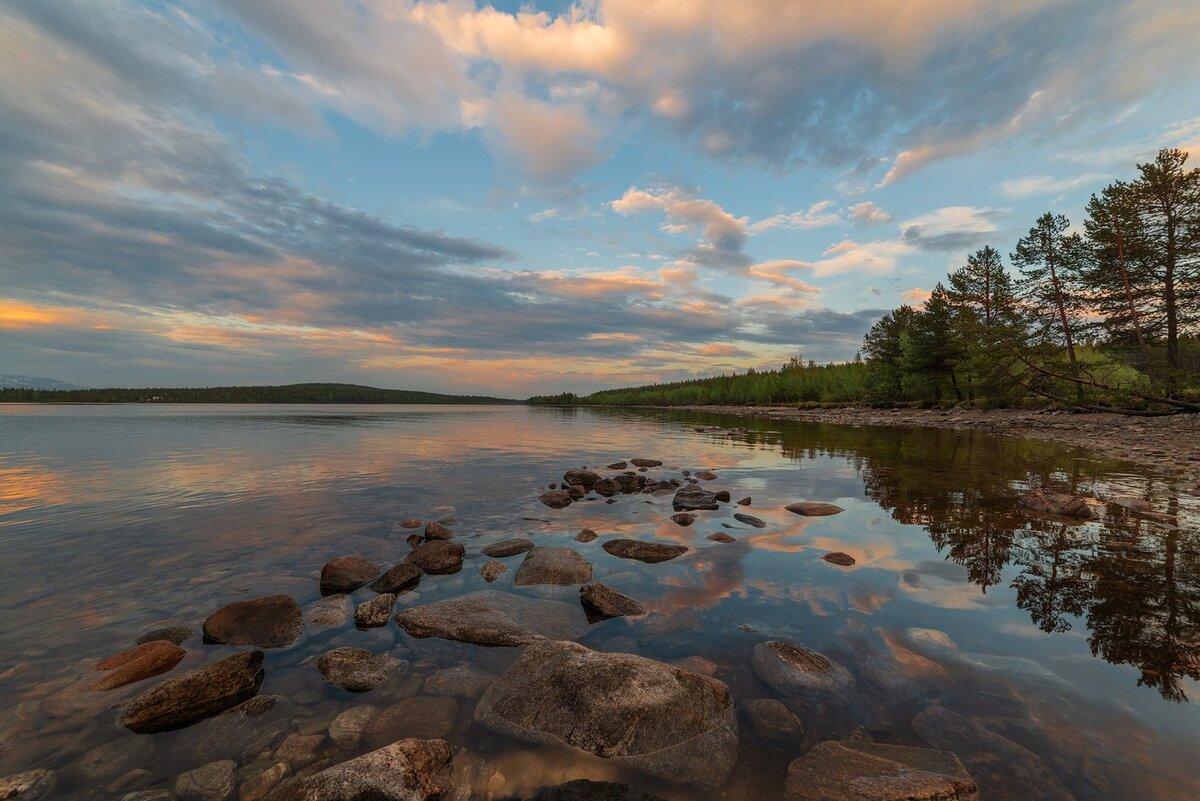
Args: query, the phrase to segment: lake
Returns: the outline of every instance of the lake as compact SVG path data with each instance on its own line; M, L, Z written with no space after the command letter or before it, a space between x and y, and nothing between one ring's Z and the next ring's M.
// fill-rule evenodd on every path
M541 787L580 777L625 782L666 799L783 799L789 763L826 738L916 745L951 743L987 798L1178 799L1200 796L1200 529L1195 490L1131 465L1047 443L933 429L843 427L681 411L442 406L0 406L0 545L4 554L0 617L0 776L40 767L55 771L59 798L117 798L136 789L170 786L176 774L231 757L243 783L281 759L276 750L287 735L300 734L306 750L287 770L308 772L371 750L366 741L345 749L325 736L332 720L353 707L440 697L428 677L464 665L489 682L516 661L519 650L410 636L395 623L360 631L352 623L307 633L291 647L267 649L262 694L278 702L243 732L222 716L177 731L136 735L118 724L119 707L152 685L239 649L202 642L203 620L229 602L285 593L307 611L319 599L322 564L355 553L388 568L409 554L404 518L443 521L467 551L461 572L427 576L397 599L398 611L487 589L578 605L578 586L513 586L522 555L502 559L509 569L490 585L480 576L482 546L515 536L578 551L600 581L645 604L648 614L583 623L578 641L596 651L633 653L709 675L728 686L739 714L736 762L719 792L674 782L574 749L535 744L480 725L471 691L429 706L444 720L392 721L396 736L440 727L456 753L454 799L530 797ZM688 527L675 523L671 492L589 496L556 511L537 499L570 468L605 466L634 456L663 461L643 475L687 484L686 470L716 473L700 486L752 499L748 506L723 503ZM816 650L847 669L856 687L846 703L797 703L763 680L753 665L755 645L778 639ZM162 626L189 626L183 661L169 673L109 692L92 691L94 662L130 648L143 633ZM351 693L325 682L315 666L318 656L339 646L356 646L404 660L409 668L368 693ZM1091 522L1036 517L1016 502L1032 486L1103 499L1130 497L1149 501L1149 514L1098 502ZM601 547L614 536L685 545L679 558L653 564L616 557ZM781 700L803 724L803 732L779 738L748 718L745 703L757 699ZM845 509L834 516L804 517L783 508L797 501L829 502ZM841 567L821 557L843 551L856 563ZM585 526L600 534L594 543L574 541ZM738 512L762 518L764 529L734 519ZM355 605L376 595L364 587L352 594ZM734 537L728 544L707 539L717 531Z

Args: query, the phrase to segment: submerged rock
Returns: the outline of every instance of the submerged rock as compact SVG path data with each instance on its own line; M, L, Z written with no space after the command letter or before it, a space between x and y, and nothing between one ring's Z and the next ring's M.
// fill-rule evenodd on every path
M766 641L757 644L753 650L752 664L755 672L763 681L785 697L798 699L811 703L841 704L848 701L856 686L853 676L843 667L818 652L785 641Z
M377 628L387 624L396 602L396 595L389 593L381 593L374 598L361 603L356 609L354 615L355 625L360 628Z
M324 597L309 607L307 614L307 622L309 626L318 629L338 628L346 624L351 612L351 600L348 594L337 594Z
M461 664L456 666L436 671L427 678L423 687L425 693L435 696L446 696L462 698L478 698L497 677L472 665Z
M450 768L452 753L448 744L441 740L422 740L410 738L393 743L377 750L326 769L314 775L293 779L278 787L267 797L267 801L391 801L433 801L451 790Z
M765 528L768 524L761 519L754 516L742 513L735 513L734 518L740 522L741 522L756 528Z
M254 646L262 648L275 648L288 646L297 640L302 632L303 620L300 608L289 595L275 595L256 599L231 603L211 615L203 623L203 633L206 641L237 646Z
M149 631L137 638L135 644L139 645L159 640L164 640L179 646L194 635L194 630L185 626L169 626Z
M134 698L121 716L120 722L130 730L140 733L151 733L181 728L230 708L256 695L263 679L264 652L258 650L237 654L188 672L150 688Z
M426 540L446 540L451 539L455 536L453 532L441 523L434 521L427 523L424 529L424 536Z
M524 586L541 584L564 585L580 584L589 581L592 576L592 565L571 548L541 546L528 551L514 578L514 586Z
M835 515L844 511L843 508L830 503L814 502L798 502L786 506L787 511L804 516L826 516Z
M422 522L420 519L412 518L402 520L399 524L402 529L416 529L422 527Z
M578 607L563 602L531 598L493 590L483 590L458 598L436 602L403 610L394 619L413 637L436 637L488 646L521 646L545 637L571 639L583 633L588 628L583 613Z
M482 549L482 553L488 557L501 558L512 556L532 550L535 546L534 542L525 538L510 538L486 546Z
M405 737L429 738L442 737L448 734L452 729L458 713L458 702L450 697L417 696L405 699L384 708L370 720L364 729L363 736L369 747L377 748Z
M379 707L372 705L359 705L351 708L337 715L329 725L327 732L330 739L340 748L344 750L353 750L359 743L362 738L364 730L369 721L379 712Z
M693 486L686 486L678 490L673 497L673 507L675 511L717 510L720 508L716 494Z
M765 740L779 744L785 744L795 747L801 743L804 733L804 727L802 721L782 703L775 699L760 698L743 702L742 709L755 732Z
M656 563L673 559L687 552L688 547L680 545L657 542L645 542L623 538L606 541L602 546L605 551L615 556L637 560L648 563Z
M703 470L701 471L697 471L692 474L694 478L707 481L717 480L718 475L710 471Z
M552 490L546 492L539 496L538 500L548 507L554 509L561 509L570 505L574 501L566 490Z
M494 559L489 561L480 567L480 574L486 582L491 583L498 579L500 575L508 571L506 564Z
M891 801L952 801L978 798L975 783L960 760L953 753L930 749L855 741L825 741L789 765L785 801L861 801L865 799L887 799Z
M853 566L856 562L855 558L843 552L830 552L821 557L824 561L841 566Z
M624 616L636 616L645 614L647 610L641 603L601 583L587 584L580 588L580 599L590 619L596 620Z
M595 531L589 528L584 528L574 537L575 541L582 543L588 543L597 539L598 535Z
M1091 505L1083 498L1066 494L1049 492L1037 490L1032 490L1020 496L1019 503L1035 512L1054 516L1087 519L1093 519L1095 515Z
M22 801L41 801L55 797L55 792L57 785L57 776L54 771L47 769L34 769L0 778L0 799L18 799Z
M528 797L525 801L666 801L660 797L652 795L630 785L612 782L583 779L576 779L562 784L541 788L532 796Z
M371 690L388 679L400 668L407 668L407 663L385 654L377 654L355 647L340 647L323 654L317 662L317 668L326 681L351 692L363 692Z
M370 590L380 593L399 594L404 591L414 588L419 582L423 572L417 565L410 562L403 562L392 567L369 585Z
M339 557L325 564L321 570L320 588L322 595L350 592L380 576L379 568L375 563L360 556L351 556Z
M92 670L108 672L94 685L96 690L110 690L168 672L178 664L186 654L185 650L170 642L162 640L145 643L101 661Z
M218 760L179 775L173 784L174 794L183 801L226 801L232 797L236 783L235 772L238 764L232 760Z
M475 712L477 720L497 733L541 744L566 744L671 781L695 784L708 789L718 788L729 774L737 755L737 725L730 692L722 682L632 654L596 652L572 642L538 641L525 648L516 662L485 692Z
M689 512L678 512L680 513L673 514L670 519L677 524L681 526L690 526L696 521L697 516Z
M460 544L443 540L432 540L419 545L406 557L405 561L415 565L426 573L437 575L457 573L461 569L466 549Z

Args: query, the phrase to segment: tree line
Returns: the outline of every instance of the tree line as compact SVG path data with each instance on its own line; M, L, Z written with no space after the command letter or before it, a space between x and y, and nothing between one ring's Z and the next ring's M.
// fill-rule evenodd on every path
M517 402L486 396L462 396L406 390L397 390L345 384L310 383L275 386L239 386L184 388L119 388L74 390L0 389L0 402L119 403L251 403L343 404L493 404Z

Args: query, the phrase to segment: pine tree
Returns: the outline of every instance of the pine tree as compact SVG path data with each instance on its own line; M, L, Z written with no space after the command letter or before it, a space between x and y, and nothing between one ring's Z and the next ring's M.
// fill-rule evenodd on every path
M1048 213L1039 217L1036 223L1018 243L1010 258L1023 276L1019 284L1020 295L1035 322L1035 331L1043 342L1054 342L1064 346L1071 364L1077 364L1075 341L1081 309L1081 300L1078 294L1078 278L1086 265L1087 251L1079 234L1066 234L1070 224L1065 215Z
M1091 265L1081 276L1091 307L1104 318L1101 323L1110 340L1135 342L1148 368L1151 362L1150 337L1159 327L1162 318L1154 315L1155 282L1148 256L1147 239L1138 208L1136 187L1118 180L1090 198L1087 208L1086 231L1092 254Z

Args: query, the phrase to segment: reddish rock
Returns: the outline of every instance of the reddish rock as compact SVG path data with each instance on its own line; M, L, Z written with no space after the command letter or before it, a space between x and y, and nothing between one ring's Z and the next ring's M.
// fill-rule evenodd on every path
M399 524L401 528L408 529L416 529L422 527L422 521L419 519L412 518L403 520Z
M431 521L424 527L424 536L426 540L447 540L455 537L454 533L441 523L435 521Z
M176 666L185 656L186 651L173 643L163 640L159 640L146 643L108 658L96 665L93 670L108 672L95 685L95 690L110 690L168 672Z
M575 541L582 543L588 543L594 541L598 536L596 532L589 528L584 528L574 537Z
M822 559L832 564L843 566L853 566L857 561L851 556L843 552L831 552L822 556Z
M724 532L716 532L707 536L707 539L715 542L727 544L737 541L735 540L737 539Z
M289 595L275 595L251 600L231 603L209 616L203 624L203 631L206 641L232 645L250 645L265 648L286 647L297 640L302 630L303 620L300 608Z
M119 721L126 727L137 733L152 733L181 728L231 708L256 695L263 679L263 652L258 650L236 654L151 687L136 697L126 708Z

